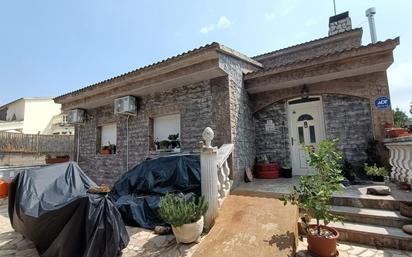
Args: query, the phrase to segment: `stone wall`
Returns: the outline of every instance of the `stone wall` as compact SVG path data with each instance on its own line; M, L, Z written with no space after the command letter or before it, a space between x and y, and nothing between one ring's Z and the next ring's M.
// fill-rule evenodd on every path
M269 161L283 164L290 161L290 152L288 138L288 129L286 105L285 101L279 101L268 106L260 110L254 114L256 137L256 155L258 158L264 155L267 156ZM265 126L268 121L272 121L274 125L274 130L266 130Z
M217 128L214 123L217 120L223 120L225 118L213 117L214 111L212 107L213 94L216 98L219 94L211 92L217 81L204 81L192 85L184 86L171 90L141 97L139 101L140 105L137 116L129 118L129 168L126 167L126 117L122 116L115 116L113 113L113 105L109 105L91 110L87 110L91 118L85 125L80 128L80 157L79 161L80 167L86 171L97 183L106 183L110 185L119 178L119 176L134 166L147 158L149 154L150 118L161 115L166 115L176 113L181 113L181 139L182 151L188 151L195 150L204 128L208 126L215 130L217 135L226 133L221 126ZM103 155L97 154L96 143L97 134L96 127L110 123L117 123L117 153L112 155Z
M231 142L234 144L234 149L232 159L232 176L235 186L240 184L243 180L244 172L246 167L253 167L256 154L255 143L255 129L249 96L245 88L243 78L243 72L256 70L256 67L226 55L220 55L220 67L228 74L229 84L230 116Z
M326 133L327 138L331 139L335 138L339 138L338 148L342 150L345 158L353 165L358 166L363 164L367 158L366 150L368 146L368 142L373 139L372 126L372 122L369 99L351 96L337 95L332 95L328 94L323 96L324 113Z
M368 142L373 139L372 128L372 123L369 100L364 98L350 96L326 94L322 96L324 113L326 138L330 139L339 138L338 148L343 151L345 157L352 165L361 165L365 162L367 155L365 151L368 146ZM287 112L285 102L287 100L281 100L270 105L254 113L256 136L256 157L266 155L270 161L274 161L280 164L290 161L290 152L288 138ZM265 125L270 119L274 124L274 129L269 131L265 130Z

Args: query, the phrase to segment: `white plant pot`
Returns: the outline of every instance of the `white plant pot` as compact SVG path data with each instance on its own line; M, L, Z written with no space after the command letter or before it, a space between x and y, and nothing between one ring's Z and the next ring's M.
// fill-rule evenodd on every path
M200 236L203 230L204 222L203 215L198 221L193 223L187 224L185 224L181 226L176 227L172 226L172 229L174 234L176 238L177 243L189 243L196 242L198 243L200 239Z

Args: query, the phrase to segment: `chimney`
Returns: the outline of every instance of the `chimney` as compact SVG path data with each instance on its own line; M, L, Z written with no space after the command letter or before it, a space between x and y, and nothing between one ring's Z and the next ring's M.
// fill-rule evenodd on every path
M371 40L372 43L376 43L377 41L376 29L375 25L374 16L376 13L376 11L374 7L370 7L372 8L367 9L365 15L366 13L366 17L368 17L369 27L370 28Z
M331 36L347 31L352 30L352 25L351 20L349 16L349 12L348 11L331 17L329 19L329 30L328 35Z

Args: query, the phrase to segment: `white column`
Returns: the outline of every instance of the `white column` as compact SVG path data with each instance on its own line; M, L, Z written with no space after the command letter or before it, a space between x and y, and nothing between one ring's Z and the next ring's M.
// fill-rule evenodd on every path
M213 224L216 217L218 213L218 188L217 165L217 147L212 147L211 142L214 137L214 133L211 128L207 127L204 131L202 135L206 143L204 147L201 150L201 188L202 194L205 198L208 203L209 207L204 217L205 225L204 225L206 229L210 229Z

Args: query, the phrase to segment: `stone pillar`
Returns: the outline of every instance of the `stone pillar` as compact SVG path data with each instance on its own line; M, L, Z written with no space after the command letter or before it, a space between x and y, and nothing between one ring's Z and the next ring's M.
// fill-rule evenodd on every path
M204 228L210 229L213 224L216 217L218 213L218 187L217 164L217 147L212 147L211 142L214 137L214 133L211 128L207 127L204 131L202 135L206 143L201 150L201 188L202 194L207 202L209 206L204 218L205 222Z

